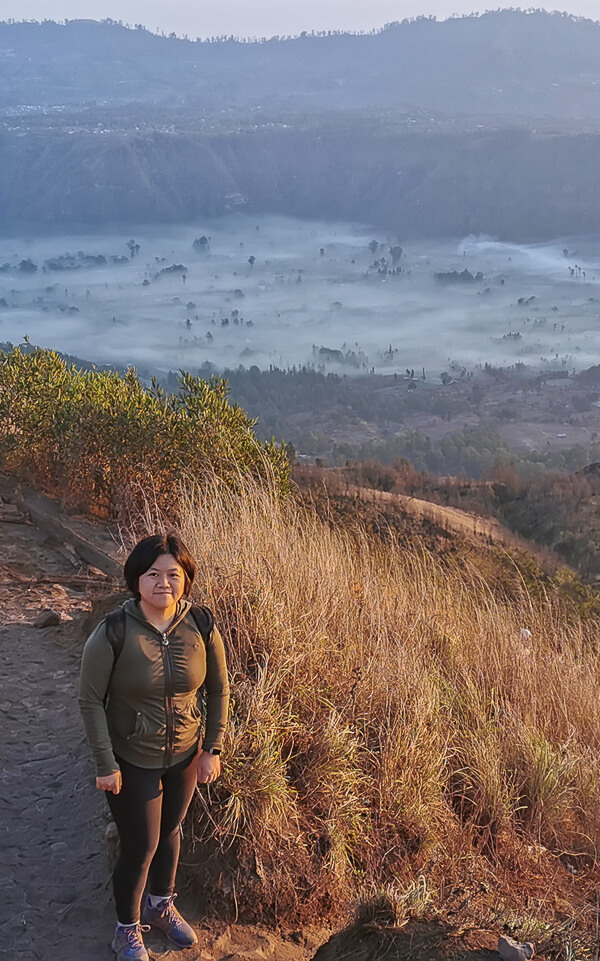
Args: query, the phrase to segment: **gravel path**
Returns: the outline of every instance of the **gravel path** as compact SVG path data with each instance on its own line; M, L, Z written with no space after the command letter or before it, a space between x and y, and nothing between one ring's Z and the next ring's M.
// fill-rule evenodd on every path
M0 672L2 679L1 716L3 733L0 743L0 849L3 853L0 865L0 940L5 957L22 961L51 961L89 958L101 961L114 957L108 945L113 915L107 888L108 865L101 841L104 828L98 796L93 785L93 772L83 741L76 699L77 655L56 648L49 630L41 631L28 626L9 625L0 629Z

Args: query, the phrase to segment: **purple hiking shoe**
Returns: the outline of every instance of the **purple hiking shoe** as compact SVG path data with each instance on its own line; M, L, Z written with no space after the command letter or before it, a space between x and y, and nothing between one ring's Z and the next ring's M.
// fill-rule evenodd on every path
M117 926L112 944L112 949L116 955L116 961L150 961L149 956L144 945L141 932L150 930L149 926L143 926L139 924L135 924L124 927Z
M174 905L175 894L160 901L156 907L152 907L148 896L145 901L142 916L143 923L149 925L163 932L170 941L180 948L187 948L197 943L198 939L192 928L182 917Z

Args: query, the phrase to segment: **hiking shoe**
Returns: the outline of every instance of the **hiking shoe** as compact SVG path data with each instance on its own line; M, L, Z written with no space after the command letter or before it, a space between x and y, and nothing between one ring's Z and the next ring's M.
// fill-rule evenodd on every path
M197 937L191 926L181 916L173 903L176 895L172 895L159 902L156 908L152 906L147 896L142 913L142 922L162 931L169 940L179 947L184 948L189 947L197 943Z
M116 961L150 961L149 956L144 945L141 932L151 930L147 925L136 924L125 927L121 927L117 926L112 944L112 948L116 955Z

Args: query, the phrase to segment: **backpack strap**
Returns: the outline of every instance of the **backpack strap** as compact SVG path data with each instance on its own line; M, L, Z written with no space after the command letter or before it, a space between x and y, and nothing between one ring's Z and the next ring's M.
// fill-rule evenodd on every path
M117 662L124 646L126 626L126 614L124 609L120 607L106 615L105 622L107 638L112 648L114 657L113 670ZM197 606L192 606L189 612L192 616L205 644L210 643L210 638L214 625L214 617L209 607Z
M214 625L214 617L211 611L208 607L192 605L190 612L195 622L199 632L202 636L206 646L210 643L211 635Z
M106 615L105 620L106 634L113 651L113 671L124 646L126 625L126 614L123 608L121 607Z

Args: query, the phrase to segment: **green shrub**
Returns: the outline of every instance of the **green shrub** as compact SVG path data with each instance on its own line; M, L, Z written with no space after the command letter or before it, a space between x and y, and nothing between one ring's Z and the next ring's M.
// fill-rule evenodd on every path
M239 405L229 403L227 381L214 377L208 382L182 372L178 378L179 392L169 394L155 384L147 390L132 368L123 376L116 372L84 371L67 364L56 352L38 349L27 354L17 348L0 354L0 453L3 469L47 489L57 490L75 502L105 516L120 518L149 497L165 509L174 502L181 482L213 474L233 486L244 476L272 484L281 492L287 489L289 466L284 449L272 443L259 443L254 434L255 423Z

